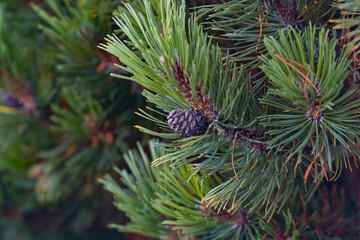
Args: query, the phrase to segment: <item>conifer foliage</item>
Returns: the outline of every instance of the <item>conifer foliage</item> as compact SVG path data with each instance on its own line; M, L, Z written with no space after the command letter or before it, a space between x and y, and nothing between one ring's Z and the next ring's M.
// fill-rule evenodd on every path
M160 138L160 142L150 145L161 149L161 154L152 155L153 174L149 172L147 162L136 154L127 160L134 175L131 180L127 172L119 171L125 187L121 189L109 176L102 180L105 187L114 194L116 206L131 218L127 226L111 225L122 231L136 232L148 236L165 239L285 239L342 238L357 239L360 227L357 206L342 204L352 198L345 197L339 203L341 183L338 179L345 174L343 169L351 169L359 163L359 110L357 60L358 35L357 11L358 1L283 1L279 0L239 1L206 1L193 7L184 1L171 1L159 0L157 7L145 0L141 8L125 3L126 10L114 16L119 31L106 37L107 44L100 44L100 48L116 56L123 65L117 65L120 69L132 73L131 77L112 74L112 76L136 82L144 87L143 95L154 107L139 111L139 115L159 126L158 131L137 125L141 131ZM155 217L154 221L162 222L163 229L143 230L146 226L140 219L140 215ZM150 189L142 184L145 178L154 183ZM140 210L131 203L137 201L145 201ZM169 181L172 190L168 190L167 178L174 179ZM176 237L167 235L169 228ZM200 193L193 192L194 185ZM133 200L124 200L130 195ZM138 170L149 174L139 174Z
M359 42L360 0L195 0L130 0L3 0L0 4L0 239L162 239L360 239L360 189L356 184L359 180L360 141Z
M118 238L114 231L107 230L106 226L112 218L122 219L120 212L115 212L111 202L111 196L106 195L97 181L116 164L122 167L123 163L121 155L137 138L131 126L135 118L129 115L142 103L132 84L117 81L108 75L113 71L113 62L115 58L98 49L97 45L112 28L111 12L121 2L109 1L100 2L87 0L73 1L19 1L7 0L0 3L0 129L0 179L1 184L0 191L0 239L81 239Z

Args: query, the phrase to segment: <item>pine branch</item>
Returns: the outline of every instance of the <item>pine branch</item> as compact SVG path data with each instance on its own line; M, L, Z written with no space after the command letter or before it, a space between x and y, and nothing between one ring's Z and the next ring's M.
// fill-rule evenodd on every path
M279 41L274 38L265 39L265 43L272 56L272 60L264 58L263 70L274 84L274 88L270 88L262 102L272 107L279 109L277 113L262 117L265 126L269 127L268 133L271 138L268 143L268 148L278 148L287 151L290 156L297 155L300 163L303 155L313 155L314 163L317 158L322 165L327 162L326 168L333 169L334 164L337 173L338 161L347 159L349 155L353 156L355 161L359 156L359 152L355 146L357 142L357 135L359 134L357 100L353 100L356 91L350 89L345 92L341 92L346 78L349 73L347 69L351 62L346 59L349 49L345 49L336 60L336 40L327 41L327 33L323 30L318 34L319 42L315 42L316 29L310 26L305 32L305 45L300 41L301 36L292 28L287 36L281 31ZM340 154L334 155L335 148L341 148ZM285 150L286 146L290 145L294 141L293 146ZM312 147L306 149L310 143ZM306 54L311 52L316 54Z
M203 6L193 13L197 15L198 21L207 15L207 20L200 22L205 26L205 30L211 33L220 45L229 50L233 61L245 64L246 67L254 71L259 67L258 60L258 55L268 55L263 40L265 36L273 36L277 38L279 29L286 29L290 26L297 28L302 28L302 26L307 26L309 21L316 25L324 26L329 23L329 19L335 14L336 10L329 1L307 1L303 0L294 2L289 0L287 1L276 0L238 1L234 0L225 3ZM257 81L260 81L259 86L263 81L263 75L255 74Z
M245 1L224 3L216 17L223 19L220 31L227 31L234 35L254 30L251 34L236 39L244 49L249 46L241 57L251 56L247 59L237 59L230 55L222 56L220 48L216 48L191 17L187 22L185 6L177 7L174 2L160 1L161 11L156 11L148 1L144 1L145 11L137 13L131 6L127 6L127 12L117 17L116 22L124 36L110 36L101 48L117 56L124 65L118 67L134 75L130 77L118 77L136 82L145 87L144 96L157 107L137 113L158 125L162 131L158 132L139 126L140 131L173 141L161 143L166 152L153 161L153 167L159 167L165 164L176 171L190 165L194 168L186 180L196 179L199 173L204 180L219 174L224 178L222 183L210 189L202 199L206 206L233 213L245 207L250 215L259 211L269 219L285 207L297 185L304 189L304 181L312 180L309 188L311 193L316 190L316 184L329 174L332 179L338 178L343 165L349 166L349 157L359 157L357 146L359 132L358 121L359 115L354 90L343 90L350 63L347 59L348 49L343 49L341 53L337 53L335 39L328 40L329 34L322 28L300 26L296 29L289 25L306 25L307 18L313 18L318 26L327 26L329 17L336 11L328 2L315 3L311 0L310 11L305 12L304 1L296 6L299 17L285 16L296 7L289 2L271 1L272 6L259 7L260 1L251 4ZM187 191L178 190L182 187L169 185L171 190L165 189L165 196L171 195L171 199L156 208L159 212L172 218L166 224L179 224L178 229L201 222L201 217L192 211L195 217L192 221L181 211L190 204L189 199L183 199L171 191L178 191L187 196ZM248 67L238 67L235 62L239 60L256 63L255 69L262 63L261 72L256 76L251 75ZM306 228L303 224L293 224L289 213L284 213L287 230L292 226ZM254 91L254 82L260 74L264 81L256 82L264 92ZM178 180L167 176L161 187ZM239 5L239 18L235 18L231 9ZM275 233L271 236L283 237L290 236L289 232ZM261 26L268 22L270 28L261 30ZM300 231L293 230L293 237L299 236ZM222 15L227 11L231 12L228 19ZM252 55L257 50L266 52ZM275 37L264 37L273 33ZM320 14L322 19L313 16ZM168 123L162 119L167 116ZM285 25L285 29L277 31Z
M163 2L166 7L163 15L158 17L163 22L159 23L149 3L145 2L147 7L146 16L138 15L128 6L131 16L123 15L117 20L117 24L132 42L142 52L142 59L136 55L118 38L114 36L108 39L108 44L101 47L117 56L127 66L126 70L135 75L132 79L155 93L145 92L144 95L149 101L157 105L158 109L153 111L165 115L175 109L171 106L176 106L179 119L168 119L172 126L144 111L140 111L139 115L158 124L161 128L170 133L159 133L139 127L141 131L163 138L174 139L177 134L171 134L172 128L187 138L165 144L167 153L152 164L157 165L171 161L171 167L177 168L193 162L195 168L192 178L200 171L205 170L208 176L220 171L229 169L226 164L231 162L231 159L236 159L235 164L245 160L245 165L236 166L233 170L242 173L240 181L235 183L230 192L236 189L239 183L250 176L254 176L259 183L264 183L262 169L266 167L256 168L257 174L246 172L256 161L259 154L263 157L267 155L264 134L257 122L257 117L262 114L262 110L252 92L248 77L228 61L223 65L218 47L212 47L199 27L190 19L188 32L184 24L185 18L184 8L180 7L179 14L175 5ZM202 135L188 137L188 132L194 122L190 119L183 121L186 114L185 110L192 106L208 119L209 130L201 131ZM271 212L275 211L277 204L287 198L293 182L289 181L289 188L283 189L284 197L280 197L274 204L270 204L276 195L277 184L269 185L268 193L257 199L254 205L259 206L267 202L271 205ZM243 201L251 197L254 189L244 189L243 197L238 201L236 194L224 194L218 205L231 200L237 203L234 209L240 208ZM283 175L278 164L272 164L266 169L272 173L276 182L280 181L277 174ZM234 140L239 143L234 150L233 144ZM187 39L197 39L197 42L182 40ZM196 116L188 111L194 121ZM184 126L174 126L181 121ZM170 29L177 29L176 36ZM140 29L152 29L149 33ZM205 91L209 94L210 98L205 98ZM161 52L157 50L165 48L166 52ZM245 159L251 155L251 162ZM168 18L174 19L169 25ZM132 23L129 18L134 19L136 24ZM140 21L143 17L147 21ZM188 49L195 49L189 53ZM214 114L219 116L214 119ZM137 33L138 28L141 32Z
M245 208L234 210L231 205L224 204L219 208L212 207L203 197L209 193L214 186L218 186L223 181L215 175L204 179L200 176L205 172L198 173L188 181L194 170L191 165L185 166L171 172L166 164L150 168L150 158L140 146L138 151L130 151L125 157L131 172L115 169L121 177L122 185L108 176L99 181L115 196L114 204L121 210L125 212L131 220L127 225L114 224L110 225L120 231L140 233L150 237L169 239L175 238L180 239L274 239L311 239L315 236L326 238L337 237L347 237L351 239L358 234L357 223L359 215L355 214L348 218L344 217L346 205L342 202L343 196L339 194L335 187L329 195L325 189L316 188L314 192L305 193L297 188L292 191L292 198L285 204L287 211L275 213L271 220L266 219L261 211L248 212ZM150 142L149 146L152 160L164 154L164 149L156 142Z

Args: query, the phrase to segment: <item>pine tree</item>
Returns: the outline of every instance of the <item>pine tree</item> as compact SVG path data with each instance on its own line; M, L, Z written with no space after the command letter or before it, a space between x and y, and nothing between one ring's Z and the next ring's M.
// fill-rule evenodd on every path
M244 239L360 239L360 188L356 184L360 178L357 168L360 155L359 41L360 5L359 0L195 0L130 0L2 0L0 4L0 239L7 239Z
M360 156L359 141L359 89L358 84L359 2L355 0L343 1L294 1L266 0L200 1L192 6L189 2L160 0L156 3L144 0L124 5L124 10L115 12L114 20L118 29L106 38L107 44L100 44L100 48L116 56L120 61L119 69L131 73L130 77L113 73L114 77L135 82L144 87L143 96L154 106L138 112L144 119L158 124L159 130L138 126L139 130L160 139L150 143L151 159L140 146L138 152L133 151L124 156L131 171L115 169L120 175L121 186L108 175L100 182L115 196L115 206L130 218L128 225L116 224L110 225L122 232L132 232L159 239L358 239L360 232L358 205L359 198L358 189L347 186L343 182L357 182L346 169L354 170Z
M95 1L91 0L65 1L48 0L44 1L19 1L7 0L1 1L0 8L0 145L0 239L117 239L119 235L105 226L113 219L124 221L124 216L119 212L114 211L111 201L111 196L105 193L97 181L101 177L115 165L125 167L121 154L129 149L140 137L131 126L137 118L131 115L143 103L138 92L139 87L127 82L119 81L109 76L109 72L114 72L113 63L116 58L99 49L97 45L113 29L112 12L121 1ZM117 71L117 73L126 75L126 72ZM145 142L147 136L142 136Z

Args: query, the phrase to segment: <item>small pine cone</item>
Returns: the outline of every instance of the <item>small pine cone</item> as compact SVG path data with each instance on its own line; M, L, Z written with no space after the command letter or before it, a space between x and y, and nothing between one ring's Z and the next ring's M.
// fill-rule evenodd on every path
M188 137L201 135L205 133L209 125L205 117L201 114L194 110L179 109L175 109L169 113L168 117L167 117L169 125L170 125L172 129L182 137L184 138Z
M19 101L19 99L8 93L3 91L1 91L0 94L0 98L5 105L9 107L16 108L20 108L24 105Z

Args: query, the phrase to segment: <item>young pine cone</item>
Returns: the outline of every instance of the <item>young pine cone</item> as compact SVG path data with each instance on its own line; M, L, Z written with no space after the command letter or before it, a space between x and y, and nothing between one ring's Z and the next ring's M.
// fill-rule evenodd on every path
M0 99L3 103L4 104L9 107L15 108L19 108L23 107L23 105L19 100L19 99L12 95L6 92L2 91L0 91Z
M184 138L188 137L201 135L205 133L209 125L209 124L206 119L203 115L194 110L178 109L174 109L176 110L171 111L167 117L169 125L170 125L172 129L182 137Z

